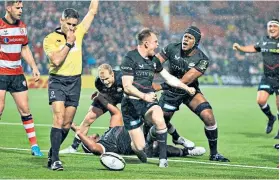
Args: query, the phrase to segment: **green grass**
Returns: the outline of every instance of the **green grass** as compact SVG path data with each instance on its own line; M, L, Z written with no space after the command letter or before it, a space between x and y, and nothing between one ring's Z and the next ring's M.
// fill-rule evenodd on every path
M208 157L209 150L207 140L204 134L203 124L199 118L192 114L186 107L182 106L179 112L176 113L173 119L174 124L182 135L195 142L197 146L202 146L206 148L207 152L204 156L188 158L170 158L168 169L161 169L157 167L157 159L152 159L146 164L142 164L134 157L125 157L127 165L124 171L116 172L105 170L99 161L99 157L80 154L61 156L65 170L62 172L52 172L46 168L47 159L46 152L44 157L40 158L32 157L29 151L25 151L0 149L0 179L10 178L17 179L95 179L179 179L278 179L278 171L276 168L278 164L278 151L273 148L273 145L278 142L272 138L276 134L278 122L277 122L273 131L270 135L265 134L266 117L262 113L256 103L256 88L202 88L206 97L212 105L219 129L219 152L229 158L231 161L228 166L220 166L213 164L209 164ZM2 123L20 123L20 117L17 112L15 104L9 94L7 94L5 110L0 123L1 140L0 147L20 148L29 149L29 146L24 129L21 125L8 125ZM29 90L30 107L36 124L52 124L52 115L48 103L47 90ZM79 124L83 119L91 102L89 98L92 90L83 90L80 101L80 105L74 121ZM36 131L40 147L44 150L48 149L50 145L49 137L50 127L37 126ZM109 123L109 116L107 113L92 125L95 127L108 127ZM62 148L69 146L73 140L74 133L70 132L68 137L63 144ZM276 113L275 102L275 97L271 96L269 102L274 113ZM90 132L95 132L102 133L105 129L91 129ZM235 165L244 165L253 167L233 166ZM267 169L261 169L256 167L270 167Z

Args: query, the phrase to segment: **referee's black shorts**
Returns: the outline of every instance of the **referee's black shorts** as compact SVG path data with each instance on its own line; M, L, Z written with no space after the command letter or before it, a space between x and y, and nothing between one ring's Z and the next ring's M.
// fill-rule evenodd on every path
M72 76L68 76L54 75L53 74L49 76L48 88L49 102L50 106L53 102L58 101L64 101L65 103L65 107L71 106L76 107L79 105L79 102L81 90L81 75Z

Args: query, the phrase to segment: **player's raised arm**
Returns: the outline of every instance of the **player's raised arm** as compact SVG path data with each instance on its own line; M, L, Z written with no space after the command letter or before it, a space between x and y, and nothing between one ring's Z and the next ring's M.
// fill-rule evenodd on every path
M233 46L233 50L236 50L247 53L254 53L259 52L256 50L256 46L255 45L241 46L237 43L234 43Z
M35 81L38 81L40 77L40 73L35 62L34 58L30 49L28 45L24 45L26 46L22 46L22 48L21 55L32 69L32 74L35 79Z
M99 0L91 0L90 7L89 5L89 10L88 12L82 21L82 23L84 27L86 32L87 32L90 27L91 23L93 22L94 18L97 13L98 8Z

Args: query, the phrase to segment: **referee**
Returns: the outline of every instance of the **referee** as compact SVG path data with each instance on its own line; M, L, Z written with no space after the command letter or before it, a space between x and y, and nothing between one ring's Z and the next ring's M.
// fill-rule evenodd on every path
M51 105L53 114L53 123L50 134L51 147L48 156L48 168L59 171L64 169L59 157L59 150L62 143L67 136L79 102L81 87L82 59L82 41L85 34L90 27L98 8L98 0L91 0L89 10L80 24L79 21L79 13L74 9L68 8L63 11L60 21L60 27L45 37L43 44L45 53L50 61L48 94L49 96L49 104Z

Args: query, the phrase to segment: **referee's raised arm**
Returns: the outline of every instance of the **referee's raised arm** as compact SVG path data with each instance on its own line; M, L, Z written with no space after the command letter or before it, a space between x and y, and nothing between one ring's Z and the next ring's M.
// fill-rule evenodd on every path
M81 23L82 23L86 31L88 31L89 27L90 28L92 21L93 23L94 18L97 13L98 8L99 0L91 0L91 1L88 12L84 18Z

